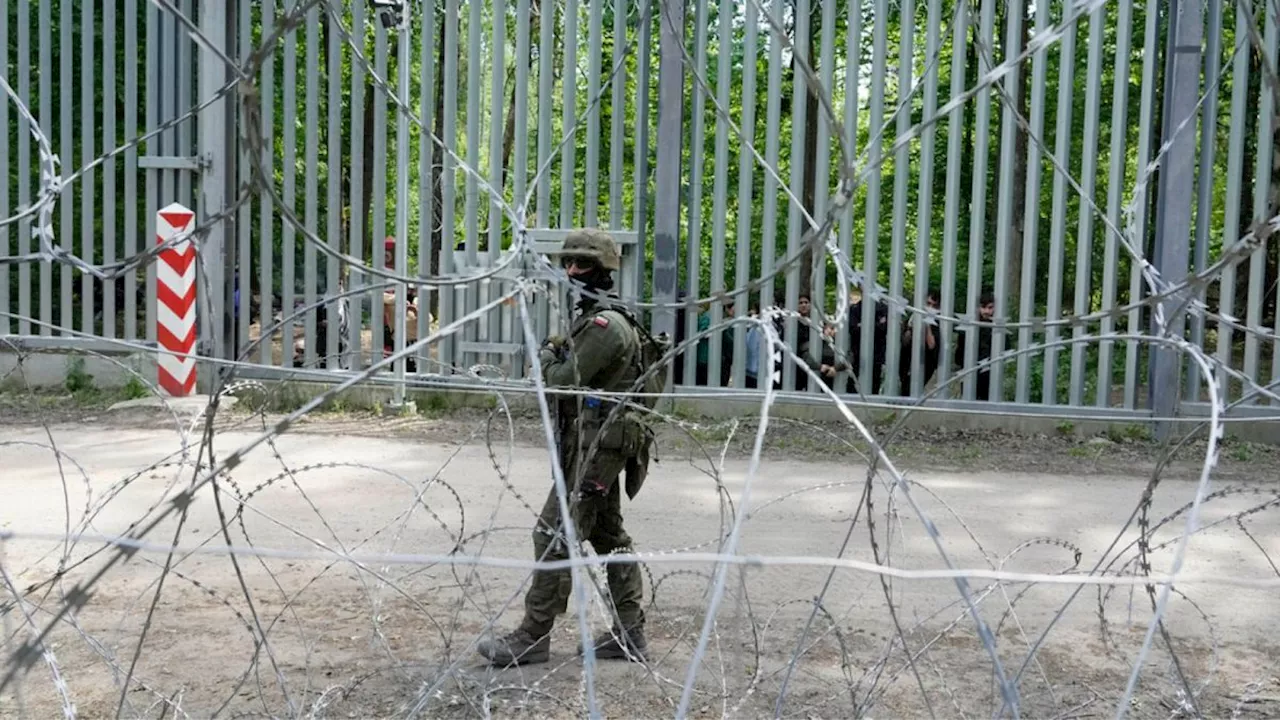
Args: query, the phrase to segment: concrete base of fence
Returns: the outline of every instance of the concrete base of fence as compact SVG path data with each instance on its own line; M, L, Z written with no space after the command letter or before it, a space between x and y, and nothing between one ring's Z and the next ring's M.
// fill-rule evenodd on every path
M73 340L61 338L10 338L0 338L0 381L5 389L63 387L67 382L77 376L91 380L97 388L122 388L133 380L144 385L155 385L157 373L156 354L154 350L139 351L116 343Z
M955 401L936 401L930 408L916 409L870 398L865 403L859 400L848 401L856 417L868 425L882 430L901 418L908 429L996 431L1027 435L1072 435L1082 438L1120 434L1125 437L1144 436L1152 431L1152 423L1138 411L1089 408L1034 408ZM386 414L412 413L441 414L455 408L492 409L498 405L494 393L409 387L403 406L393 404L393 386L386 383L369 383L339 393L319 407L323 410L377 410ZM657 411L687 418L725 419L760 416L761 396L677 391L657 405ZM792 396L779 396L769 410L771 416L823 423L846 422L839 408L825 398ZM263 380L269 391L268 408L277 411L292 411L332 387L330 383L294 380ZM1280 421L1250 417L1265 412L1266 407L1251 411L1240 408L1226 426L1227 436L1244 441L1280 445ZM527 392L505 394L505 403L516 413L528 415L538 412L535 397ZM1193 430L1207 418L1207 408L1200 404L1184 404L1185 420L1178 423L1179 433ZM1063 419L1069 410L1078 417Z
M1074 435L1083 438L1119 432L1128 436L1151 430L1151 424L1143 412L1119 409L1018 406L956 401L932 401L929 408L914 409L908 404L875 398L847 400L861 422L882 429L902 419L906 428L1011 432L1018 434ZM54 338L24 339L21 347L0 341L0 391L20 392L22 388L61 387L74 373L90 377L97 388L120 388L129 383L135 372L152 384L156 376L155 353L126 350L110 344L92 348ZM377 410L384 414L441 414L453 408L491 409L498 405L493 393L409 386L402 404L394 403L394 385L379 377L379 382L364 383L327 400L322 410ZM679 416L713 419L758 416L763 402L760 395L681 388L659 404L657 410ZM1280 421L1266 417L1268 407L1237 408L1228 415L1226 435L1237 440L1280 445ZM268 393L267 408L274 411L292 411L331 388L330 382L263 377L257 379ZM825 423L844 423L842 411L824 396L779 395L769 410L771 416ZM1178 435L1197 428L1209 416L1206 405L1186 402L1181 410L1185 419L1178 423ZM536 399L528 392L506 393L505 401L516 413L529 414L537 411ZM209 393L210 373L201 378L198 392ZM249 379L258 373L241 373L240 379ZM245 404L257 407L261 403L250 401Z

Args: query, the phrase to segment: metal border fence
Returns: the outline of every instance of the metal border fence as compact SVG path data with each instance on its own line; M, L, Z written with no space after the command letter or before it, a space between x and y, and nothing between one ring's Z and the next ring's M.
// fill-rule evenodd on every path
M860 160L853 206L835 221L836 248L887 293L971 321L988 292L997 317L1017 325L991 332L990 401L1002 408L1055 412L1066 406L1137 416L1205 400L1198 370L1135 339L1152 324L1141 273L1153 266L1169 279L1207 270L1246 230L1263 221L1276 186L1275 97L1246 31L1254 24L1276 60L1276 19L1261 3L1135 2L1006 4L997 0L820 1L520 0L319 3L267 48L256 77L241 78L219 55L242 63L270 39L300 0L0 0L0 56L17 95L55 146L63 183L53 229L59 248L108 264L149 246L156 208L178 201L209 218L252 187L254 193L203 244L215 310L201 317L203 352L265 368L355 369L501 296L501 278L448 289L393 287L396 317L416 293L420 313L388 339L381 320L384 237L394 236L393 261L424 279L497 263L515 233L489 188L512 206L530 198L526 218L551 251L565 229L580 225L609 227L627 242L624 294L658 301L714 296L708 306L652 313L659 329L714 327L731 312L812 298L808 324L786 320L786 342L818 346L824 322L843 312L834 264L804 260L770 277L832 203L842 151ZM47 259L7 265L0 278L0 333L54 337L73 331L128 341L155 341L154 268L103 282ZM1264 386L1280 378L1278 345L1246 330L1276 334L1277 247L1265 240L1243 263L1230 265L1193 300L1222 319L1194 315L1181 331ZM931 331L929 314L885 315L884 395L968 406L978 400L979 376L943 386L979 361L980 327L941 321L936 375L925 385L921 344L897 341ZM498 308L394 372L455 373L482 365L521 377L520 330L514 308ZM1 216L12 217L41 191L32 133L11 102L0 106ZM683 386L747 388L747 330L716 333L679 361ZM30 217L0 226L0 250L13 257L39 251ZM873 332L862 334L856 375L869 388L877 351ZM535 310L539 333L556 326L563 310L543 297ZM345 265L306 237L366 260L374 274ZM278 319L281 330L251 354L244 349ZM1244 400L1242 383L1222 373L1228 401ZM254 182L255 161L286 208ZM862 328L878 321L871 301L859 305ZM787 363L780 386L794 390L800 374ZM808 92L803 67L811 66L822 92ZM912 367L908 388L899 387L902 364ZM298 304L318 307L289 320ZM769 277L755 294L740 288ZM305 234L282 218L299 216Z

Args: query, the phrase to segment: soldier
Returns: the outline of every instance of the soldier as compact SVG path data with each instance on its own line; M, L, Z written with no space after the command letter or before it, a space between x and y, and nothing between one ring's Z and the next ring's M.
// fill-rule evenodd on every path
M626 493L634 498L647 470L650 435L632 410L621 410L605 425L614 403L597 397L568 393L555 402L559 449L571 514L578 537L589 541L598 555L631 551L631 540L622 524L620 475L626 470ZM540 364L546 386L592 388L607 392L628 392L644 371L640 327L626 308L584 296L577 306L581 311L571 326L569 338L551 337L540 350ZM555 618L566 611L571 587L569 570L535 570L531 587L526 594L524 619L517 629L503 637L479 643L478 651L496 665L545 663L549 658L550 634ZM608 588L615 609L614 628L594 638L595 653L598 658L629 658L643 661L647 644L643 633L642 576L636 563L607 565ZM620 255L613 237L600 230L578 230L567 235L561 260L571 279L598 293L614 298L612 273L620 268ZM555 487L551 488L533 532L534 557L547 562L569 558Z

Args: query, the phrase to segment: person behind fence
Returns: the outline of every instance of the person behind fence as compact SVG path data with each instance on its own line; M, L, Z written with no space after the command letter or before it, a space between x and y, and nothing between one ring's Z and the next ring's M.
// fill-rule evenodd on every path
M993 327L980 325L977 329L977 346L975 363L980 364L992 356ZM975 373L976 387L975 399L981 401L990 400L990 365L981 368ZM985 290L980 297L978 307L978 321L990 323L994 318L994 294ZM957 334L954 358L955 368L966 368L965 362L966 346L969 334L963 327Z
M388 286L382 293L383 317L383 358L395 353L395 331L396 289ZM405 346L418 341L418 295L415 288L406 287L405 321ZM388 235L384 241L384 268L390 272L396 272L396 237ZM415 355L408 355L406 359L406 372L412 373L417 372L417 364ZM434 320L429 313L428 326ZM383 278L378 278L376 282L381 282Z
M819 375L827 386L834 388L835 379L838 373L847 371L851 369L847 362L842 358L837 358L835 342L836 331L835 324L825 320L820 338L820 352L811 352L811 344L805 337L810 327L801 325L801 350L797 354L804 359L809 368Z
M631 551L632 542L622 524L620 475L626 471L625 492L633 498L644 479L652 437L633 409L621 410L606 423L615 402L579 393L559 395L555 408L560 463L563 468L569 508L577 537L590 542L598 556ZM617 393L631 390L648 365L662 356L650 353L652 338L625 307L584 296L577 306L580 312L570 327L569 338L550 337L540 350L539 358L544 381L548 387L582 387ZM496 665L544 663L549 660L550 634L557 617L565 612L572 587L569 570L536 570L524 602L524 618L516 629L505 636L480 643L477 651ZM614 610L613 628L594 638L596 657L643 661L647 646L644 634L643 589L640 568L634 563L607 564L607 583ZM613 273L619 269L620 255L613 237L600 230L575 230L566 237L561 261L572 279L612 299ZM556 488L551 488L533 532L534 557L541 561L566 560L569 556ZM665 380L665 372L651 374Z
M860 388L859 382L862 365L863 326L862 322L863 304L864 300L859 292L859 298L851 303L848 312L849 337L848 356L852 372L848 388L849 392L865 392L869 390L871 395L879 395L881 390L888 343L887 329L889 308L887 302L883 300L873 301L872 357L871 362L872 375L870 388Z
M899 362L899 395L909 396L911 392L912 364L913 344L921 345L921 360L923 373L921 384L922 391L931 380L939 364L941 350L937 326L921 322L923 341L913 340L914 330L914 320L909 313L904 321L905 325L903 330ZM939 293L936 288L929 288L926 297L926 309L936 311L939 303Z

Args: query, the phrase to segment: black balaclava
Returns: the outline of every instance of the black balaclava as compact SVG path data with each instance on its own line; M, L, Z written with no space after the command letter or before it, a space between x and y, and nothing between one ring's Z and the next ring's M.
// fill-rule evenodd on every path
M607 293L613 289L614 283L613 272L598 264L590 272L570 278L573 291L578 291L577 283L581 283L587 291L599 294ZM599 299L582 294L576 304L579 309L585 310L599 303Z

